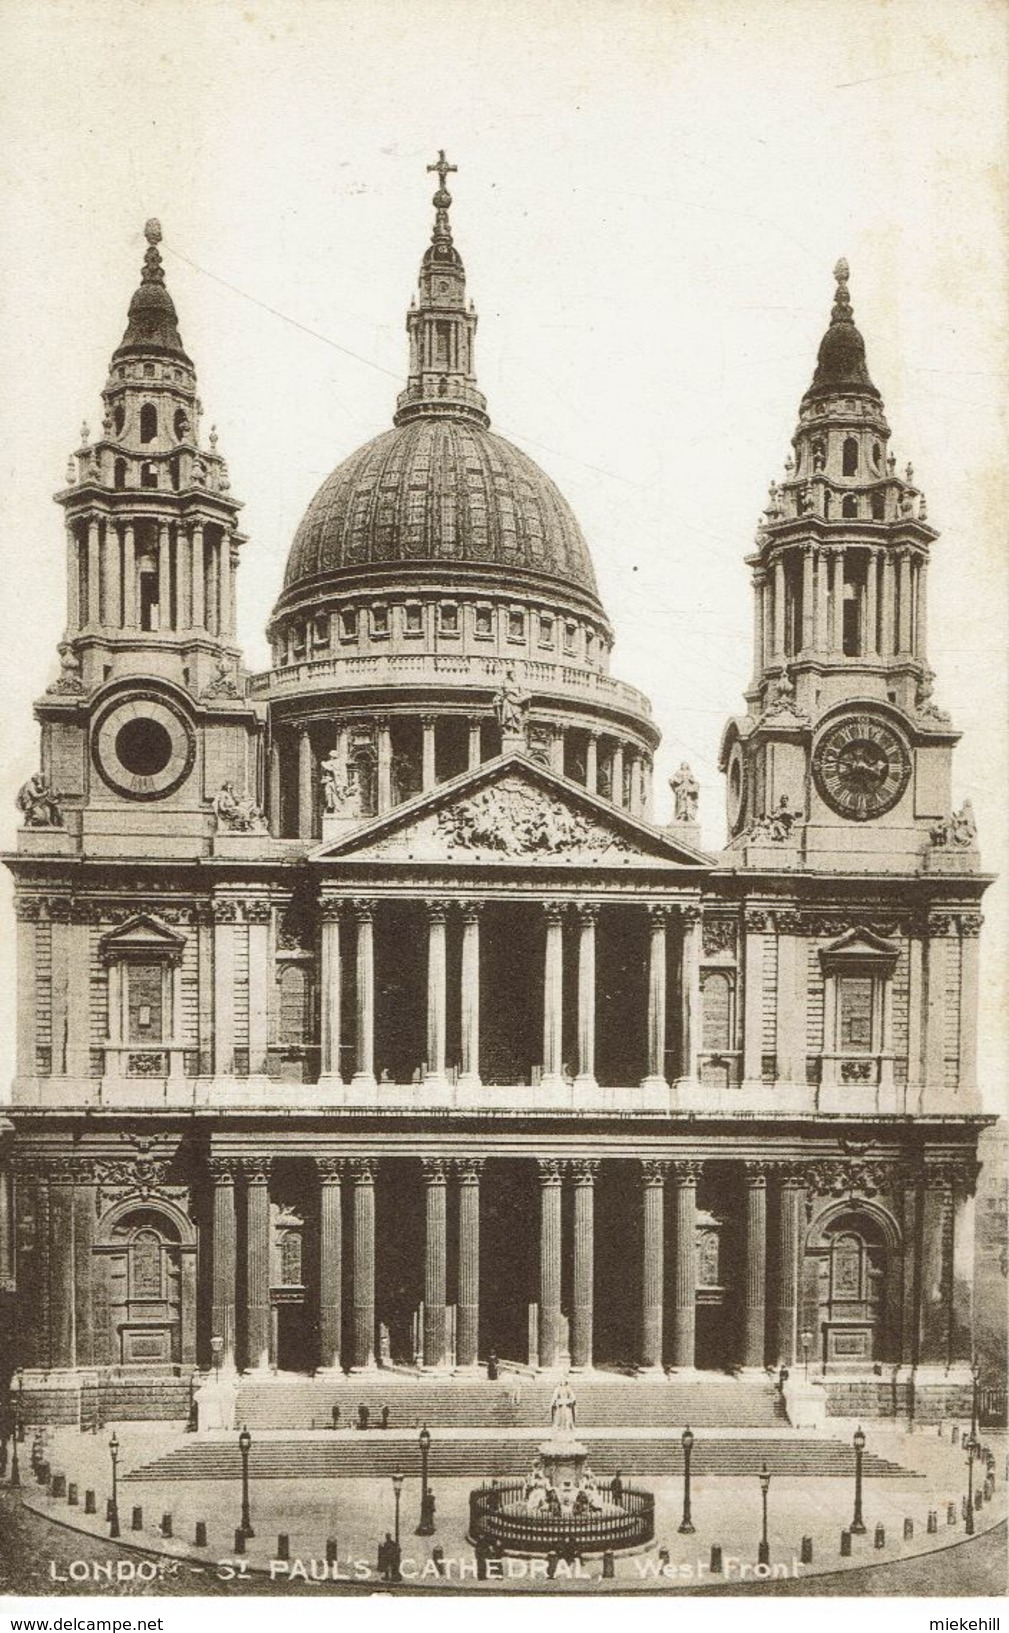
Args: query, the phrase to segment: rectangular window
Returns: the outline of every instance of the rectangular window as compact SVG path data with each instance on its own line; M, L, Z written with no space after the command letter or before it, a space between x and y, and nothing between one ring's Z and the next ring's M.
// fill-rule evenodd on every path
M525 613L522 609L511 608L508 614L508 639L514 641L524 641L526 632Z
M459 609L457 603L442 603L439 609L439 630L442 635L456 636L459 632Z
M329 646L330 638L330 623L328 615L323 614L317 616L313 622L313 647L318 648L325 648Z
M870 1050L872 1043L873 981L871 977L861 977L847 976L840 979L838 988L839 998L839 1048L844 1049Z
M162 966L158 964L138 963L127 965L129 1043L160 1042L162 1037Z
M474 612L474 632L477 637L486 639L493 638L493 611L491 607L486 605L478 605Z
M340 631L341 639L347 641L356 640L358 633L358 615L357 608L343 608L340 613Z
M703 1043L704 1051L721 1051L731 1048L731 988L729 975L719 972L715 972L704 976L702 987Z
M418 604L407 604L404 608L404 633L409 636L420 636L423 632L423 626L422 607Z
M552 614L542 613L539 616L539 632L538 636L540 646L554 648L554 618Z
M371 632L373 637L382 639L389 635L389 610L386 603L377 603L372 606L371 613Z
M564 650L566 654L573 654L575 650L577 627L574 623L566 622L564 628Z

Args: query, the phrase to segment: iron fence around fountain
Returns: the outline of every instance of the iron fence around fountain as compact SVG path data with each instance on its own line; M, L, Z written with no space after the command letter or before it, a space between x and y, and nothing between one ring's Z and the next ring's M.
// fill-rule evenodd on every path
M543 1509L526 1513L526 1481L522 1480L485 1485L471 1492L469 1536L474 1546L488 1543L513 1553L585 1553L628 1550L642 1547L654 1539L654 1497L651 1492L623 1484L620 1493L619 1508L565 1513ZM599 1489L613 1500L611 1484L600 1482Z

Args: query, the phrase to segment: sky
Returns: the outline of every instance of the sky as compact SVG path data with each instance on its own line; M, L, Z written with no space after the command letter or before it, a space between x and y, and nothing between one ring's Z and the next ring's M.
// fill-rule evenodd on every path
M16 789L38 764L31 704L55 675L65 604L62 516L52 503L83 420L101 424L100 392L142 261L144 220L160 218L167 278L199 377L206 433L216 423L248 535L238 582L239 630L251 668L266 666L265 626L298 520L327 472L388 423L406 368L405 314L431 224L429 164L443 147L455 164L453 226L480 317L476 368L496 428L526 450L562 487L586 533L616 637L612 670L650 695L664 739L656 776L658 818L667 817L666 777L686 757L699 775L705 843L725 842L717 742L750 674L749 553L770 480L779 479L832 299L834 262L849 258L853 306L888 413L899 467L911 460L941 539L933 551L930 634L937 700L964 733L954 768L954 800L973 799L987 869L1007 873L1006 611L1007 8L980 0L691 0L556 0L535 4L443 0L436 8L371 0L131 0L0 0L0 237L0 554L7 593L0 599L0 829L13 845ZM993 1106L1005 1074L1006 886L987 897L981 1059ZM0 1082L12 1073L13 936L0 935Z

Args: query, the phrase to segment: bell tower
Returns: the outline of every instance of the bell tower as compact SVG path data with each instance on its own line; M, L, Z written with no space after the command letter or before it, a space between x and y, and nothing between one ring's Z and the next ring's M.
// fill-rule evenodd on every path
M951 817L951 755L958 736L931 699L933 677L927 656L927 577L931 547L938 536L927 520L926 502L909 463L899 475L881 395L869 375L863 338L853 320L847 261L836 264L834 303L811 383L803 398L782 482L772 482L751 557L754 604L754 655L745 716L729 723L722 742L731 848L777 858L780 864L835 871L855 865L869 872L915 871L923 864L933 827Z
M139 285L130 302L126 330L110 361L100 435L92 441L86 424L68 465L66 486L54 496L66 514L67 618L60 650L62 673L35 707L42 729L42 775L64 816L64 839L88 849L115 841L121 851L170 826L197 848L213 830L209 803L224 783L257 805L261 779L258 710L245 700L247 685L235 636L235 574L244 537L236 526L239 511L214 429L203 446L195 369L182 342L159 251L161 225L152 219L145 226L147 247Z

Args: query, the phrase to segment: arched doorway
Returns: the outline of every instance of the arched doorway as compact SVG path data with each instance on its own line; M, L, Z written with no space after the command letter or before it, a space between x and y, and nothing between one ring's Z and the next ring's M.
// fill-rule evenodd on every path
M804 1265L803 1328L812 1334L811 1353L825 1370L859 1370L894 1358L898 1350L900 1249L897 1228L890 1215L875 1205L849 1203L836 1205L815 1221L808 1238Z
M194 1363L195 1301L195 1242L190 1224L175 1217L175 1211L152 1205L124 1205L107 1218L95 1251L100 1264L96 1282L99 1352L106 1364L129 1371L174 1371Z

